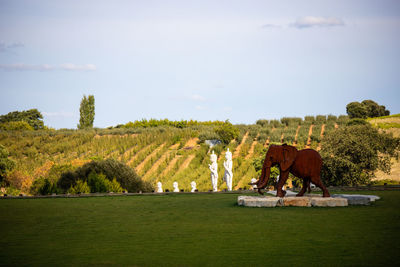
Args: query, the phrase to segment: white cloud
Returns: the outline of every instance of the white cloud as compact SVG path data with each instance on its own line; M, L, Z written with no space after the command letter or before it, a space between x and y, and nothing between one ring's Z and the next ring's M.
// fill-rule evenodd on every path
M300 29L304 28L317 27L328 27L339 26L343 26L345 25L342 19L333 17L321 17L307 16L299 18L293 23L289 25Z
M0 64L0 70L11 71L65 71L94 71L96 70L96 66L92 64L88 64L80 65L69 63L58 65L60 66L54 65L42 64L38 65L34 65L21 63L16 63L18 64Z
M192 95L191 98L192 100L201 101L205 101L206 99L206 98L200 95L196 94Z

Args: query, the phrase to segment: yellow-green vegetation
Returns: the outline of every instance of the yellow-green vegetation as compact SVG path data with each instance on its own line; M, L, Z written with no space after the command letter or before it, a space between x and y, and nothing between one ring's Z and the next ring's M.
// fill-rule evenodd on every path
M0 199L1 248L0 253L1 265L8 266L267 266L399 266L400 234L399 221L400 191L370 191L361 193L378 195L382 198L369 206L354 206L334 208L310 208L298 207L250 208L236 205L238 194L174 194L168 195L44 199Z
M15 162L15 167L4 175L2 190L9 194L36 194L40 185L49 187L48 193L60 193L54 188L63 173L75 170L93 161L100 161L108 159L118 161L132 168L146 182L154 186L160 180L163 184L163 188L171 190L173 181L179 182L179 188L189 192L191 181L195 181L200 192L210 190L209 163L209 154L213 149L218 156L220 189L225 189L222 179L224 172L222 163L225 159L225 152L228 147L233 154L233 166L234 170L233 187L238 189L248 187L247 183L258 174L253 162L264 156L267 144L277 144L286 143L295 145L299 149L310 147L318 150L325 136L345 126L348 120L347 116L307 116L304 120L300 118L282 118L282 120L259 120L255 125L236 125L232 128L228 122L207 122L203 123L182 121L177 124L167 120L163 121L149 120L125 125L118 128L81 130L0 131L0 143L9 153L7 158ZM226 137L225 144L215 145L211 150L203 141L215 138L220 135ZM146 127L139 127L139 123L145 123ZM65 191L76 184L69 184ZM108 179L111 183L113 178L110 174ZM229 137L234 139L228 143ZM82 180L80 186L87 180ZM121 189L126 189L121 183Z

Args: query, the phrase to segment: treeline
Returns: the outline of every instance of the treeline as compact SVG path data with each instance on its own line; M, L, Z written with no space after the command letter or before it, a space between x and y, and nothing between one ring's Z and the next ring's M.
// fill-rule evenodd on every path
M345 123L349 120L349 117L345 115L336 116L334 115L318 115L314 116L305 116L304 119L300 117L284 117L279 120L272 120L260 119L256 121L256 124L261 126L263 127L267 126L271 126L275 128L287 126L296 126L306 124L317 124L332 123L336 123L340 124Z
M154 119L146 120L148 119L144 119L140 120L136 120L133 122L129 122L125 124L120 124L114 127L109 127L109 129L116 128L146 128L164 126L168 126L178 128L184 128L196 126L220 126L224 124L226 122L222 121L207 121L187 120L173 121L166 119L160 120Z
M5 131L14 130L37 130L45 128L43 121L43 115L36 109L32 109L24 111L17 111L11 112L5 115L0 115L0 130L7 130Z

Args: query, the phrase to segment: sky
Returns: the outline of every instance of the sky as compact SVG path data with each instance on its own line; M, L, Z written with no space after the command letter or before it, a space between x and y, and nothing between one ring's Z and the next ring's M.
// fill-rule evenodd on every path
M221 0L181 1L149 0L143 1L59 0L0 0L0 114L36 108L44 115L45 125L55 128L76 128L79 121L79 106L83 95L95 95L95 126L102 128L145 118L180 120L229 120L233 123L254 123L259 119L278 119L282 117L303 117L307 115L330 114L338 115L345 114L348 102L371 99L386 107L393 115L400 112L400 1L376 0L301 0L295 1Z

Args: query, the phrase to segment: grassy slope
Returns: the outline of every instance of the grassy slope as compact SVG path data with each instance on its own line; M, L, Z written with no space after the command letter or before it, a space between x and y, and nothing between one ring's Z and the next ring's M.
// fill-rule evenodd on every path
M0 225L2 234L0 240L0 265L121 265L144 266L254 266L258 265L301 266L309 265L338 266L373 266L382 265L395 266L400 264L398 253L400 249L400 192L364 192L379 195L383 199L370 206L354 206L342 208L313 208L285 207L266 209L240 207L236 205L237 194L218 194L114 197L66 199L28 199L0 200Z
M385 131L392 133L396 137L400 137L400 114L396 114L388 116L366 119L374 126L380 128ZM375 180L391 180L400 181L400 160L392 159L391 173L387 174L381 171L377 171Z

